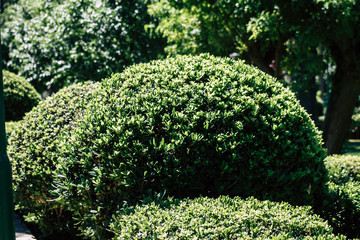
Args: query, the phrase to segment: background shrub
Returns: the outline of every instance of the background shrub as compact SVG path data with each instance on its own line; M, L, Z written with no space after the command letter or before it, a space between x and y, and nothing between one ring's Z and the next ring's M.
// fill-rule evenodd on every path
M148 205L138 206L127 214L119 214L115 216L111 228L115 235L114 239L330 239L347 239L343 236L335 236L330 226L318 216L312 214L310 207L294 207L287 203L276 203L268 201L259 201L253 198L243 200L239 197L231 198L222 196L216 199L206 198L197 198L193 200L171 201L158 204L153 203Z
M327 157L324 161L329 174L328 190L325 195L322 208L318 213L324 218L327 219L336 232L344 233L351 238L360 237L360 181L360 157L348 155L333 155Z
M22 77L18 76L15 74L5 70L3 72L4 95L5 109L5 117L6 121L16 121L20 120L24 117L25 113L29 112L30 110L40 102L41 98L39 94L32 85L28 82Z
M59 191L56 197L59 203L78 217L79 225L85 235L98 239L112 237L105 229L109 226L114 209L125 203L130 204L137 202L150 191L157 193L162 193L179 198L203 195L210 196L228 195L251 196L278 201L285 200L295 204L311 204L321 193L326 179L323 161L324 155L319 134L309 116L300 106L293 93L274 79L258 70L241 62L225 58L218 58L207 55L201 55L196 57L182 56L133 66L103 82L101 89L90 102L81 122L77 121L74 130L63 134L59 150L59 165L56 185Z
M337 184L342 184L346 183L350 181L359 181L360 183L360 157L358 156L346 155L333 155L327 157L324 162L326 167L329 172L329 180Z
M360 238L360 182L348 182L340 185L330 182L329 185L329 193L325 203L324 210L320 215L327 219L336 232L346 233L347 237L352 238Z
M360 182L349 182L345 184L340 186L339 185L331 184L330 185L330 189L336 190L339 191L340 194L338 194L342 196L344 195L348 196L348 199L352 200L352 202L355 208L357 208L360 213Z
M71 223L72 218L58 205L54 201L50 193L52 189L52 174L58 163L58 158L55 150L59 134L64 131L68 132L72 130L75 119L80 119L83 111L91 97L92 92L100 86L97 84L85 83L83 84L76 84L63 89L57 93L43 101L29 113L25 117L21 124L17 127L9 139L8 152L13 168L14 188L15 201L20 209L26 213L28 213L27 220L38 223L41 229L46 233L50 233L55 230L62 231L71 229L75 226Z

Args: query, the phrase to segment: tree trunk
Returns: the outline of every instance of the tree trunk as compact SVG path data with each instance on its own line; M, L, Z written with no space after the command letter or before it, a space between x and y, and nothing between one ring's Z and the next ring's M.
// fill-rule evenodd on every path
M280 39L279 39L276 44L275 57L275 63L274 76L278 79L280 79L282 77L281 62L281 54L283 43Z
M253 45L249 45L248 48L247 57L251 63L258 67L260 70L264 72L273 76L274 76L274 71L269 65L273 59L273 57L269 59L266 59L266 56L260 52L260 47L255 44Z
M316 96L318 88L317 84L316 86L315 78L313 78L309 83L307 87L299 90L297 95L299 100L302 107L304 107L311 116L312 119L318 127L319 124L319 113L321 109L320 105L317 103Z
M348 65L345 67L342 65L338 65L335 76L332 80L332 84L330 96L324 124L324 131L323 136L328 155L341 153L342 147L346 140L351 122L351 118L360 93L360 72L354 72L354 67Z

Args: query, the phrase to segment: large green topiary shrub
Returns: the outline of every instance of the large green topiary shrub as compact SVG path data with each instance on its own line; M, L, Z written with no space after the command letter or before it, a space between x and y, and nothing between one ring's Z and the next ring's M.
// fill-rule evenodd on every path
M107 239L112 236L106 229L110 222L114 209L120 205L136 203L149 192L162 193L179 198L203 195L210 196L218 196L222 194L233 196L254 196L258 198L279 201L287 201L294 204L312 204L321 194L326 178L325 169L323 164L324 152L321 146L321 137L310 118L291 92L275 79L244 63L226 58L218 58L207 55L201 55L196 57L182 56L133 66L103 82L101 89L90 102L81 122L76 120L74 131L64 133L59 148L56 188L59 190L54 198L68 210L73 212L84 234L95 239Z
M346 237L339 235L337 236L332 233L332 228L323 220L318 215L313 215L309 207L294 207L287 203L278 203L267 201L259 201L253 198L243 200L238 197L232 198L222 196L216 199L204 198L197 198L193 200L188 199L180 201L173 200L162 202L158 204L153 203L139 206L131 210L126 214L118 214L114 217L114 221L111 225L111 229L115 234L114 239L162 239L166 240L177 239L272 239L326 239L330 240L337 239L346 239Z
M53 172L58 163L58 157L56 152L57 138L63 132L71 132L75 120L81 119L82 113L95 89L99 88L99 84L85 83L83 84L77 84L63 89L57 93L43 101L29 113L27 114L22 122L11 135L9 139L8 152L13 168L14 188L15 201L21 210L28 214L27 219L34 222L38 223L40 228L46 233L51 233L56 230L61 231L70 231L73 227L72 217L67 215L61 206L57 205L50 193L52 190Z
M18 76L15 74L4 70L3 73L4 95L5 111L5 115L6 121L16 121L20 120L24 117L25 113L29 112L30 110L40 102L41 98L39 94L32 85L28 82L22 77Z

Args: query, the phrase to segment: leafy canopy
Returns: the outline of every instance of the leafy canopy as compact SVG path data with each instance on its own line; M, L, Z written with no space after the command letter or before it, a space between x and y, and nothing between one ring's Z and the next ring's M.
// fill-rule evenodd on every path
M83 0L84 1L70 0L59 1L47 0L21 0L16 4L12 5L7 8L2 18L3 38L8 55L6 59L6 67L24 76L39 90L50 88L53 92L73 82L85 81L89 80L96 81L111 75L111 73L121 71L125 66L157 57L162 51L162 42L160 38L153 34L144 30L144 25L149 23L151 19L147 13L147 5L141 0L131 1Z

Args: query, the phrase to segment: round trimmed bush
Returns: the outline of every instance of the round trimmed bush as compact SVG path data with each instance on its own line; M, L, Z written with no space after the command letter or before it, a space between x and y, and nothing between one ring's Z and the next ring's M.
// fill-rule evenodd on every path
M41 229L46 233L50 233L55 230L62 230L74 227L67 223L73 218L67 219L66 213L61 206L57 205L50 193L52 192L53 173L58 163L58 158L56 152L58 142L58 138L62 132L71 132L74 122L81 119L82 114L95 89L99 88L99 84L85 83L83 84L76 84L61 90L57 93L43 101L30 112L26 115L24 119L11 135L9 139L8 152L13 168L14 188L15 201L19 208L29 215L27 219L38 223Z
M321 145L321 137L310 118L290 90L274 79L255 68L231 59L201 55L199 56L181 56L133 66L103 82L101 89L90 102L81 122L76 120L76 127L70 132L64 132L58 155L60 160L56 185L59 190L56 196L59 203L78 217L80 227L85 235L98 239L107 239L112 236L103 231L108 227L114 210L119 205L136 203L150 191L154 193L162 193L179 198L187 197L228 195L233 196L254 196L258 198L279 201L287 201L294 204L312 204L321 193L326 179L326 172L323 162L325 153Z
M360 158L359 156L347 155L331 155L333 156L328 156L325 160L325 165L329 173L329 180L337 184L344 184L350 181L356 181L360 182Z
M333 234L330 226L322 219L318 216L312 214L310 207L294 207L287 203L278 203L267 201L261 201L251 198L243 200L238 197L232 198L222 196L216 199L204 198L197 198L193 200L188 199L180 201L173 200L159 204L154 203L137 207L128 214L118 214L114 217L114 221L111 225L111 229L115 234L114 239L208 239L330 239L346 239L346 236L337 236Z
M28 112L42 100L39 94L32 85L28 82L22 77L18 76L15 74L4 70L3 73L4 95L5 115L6 121L17 121L22 119L27 112Z

